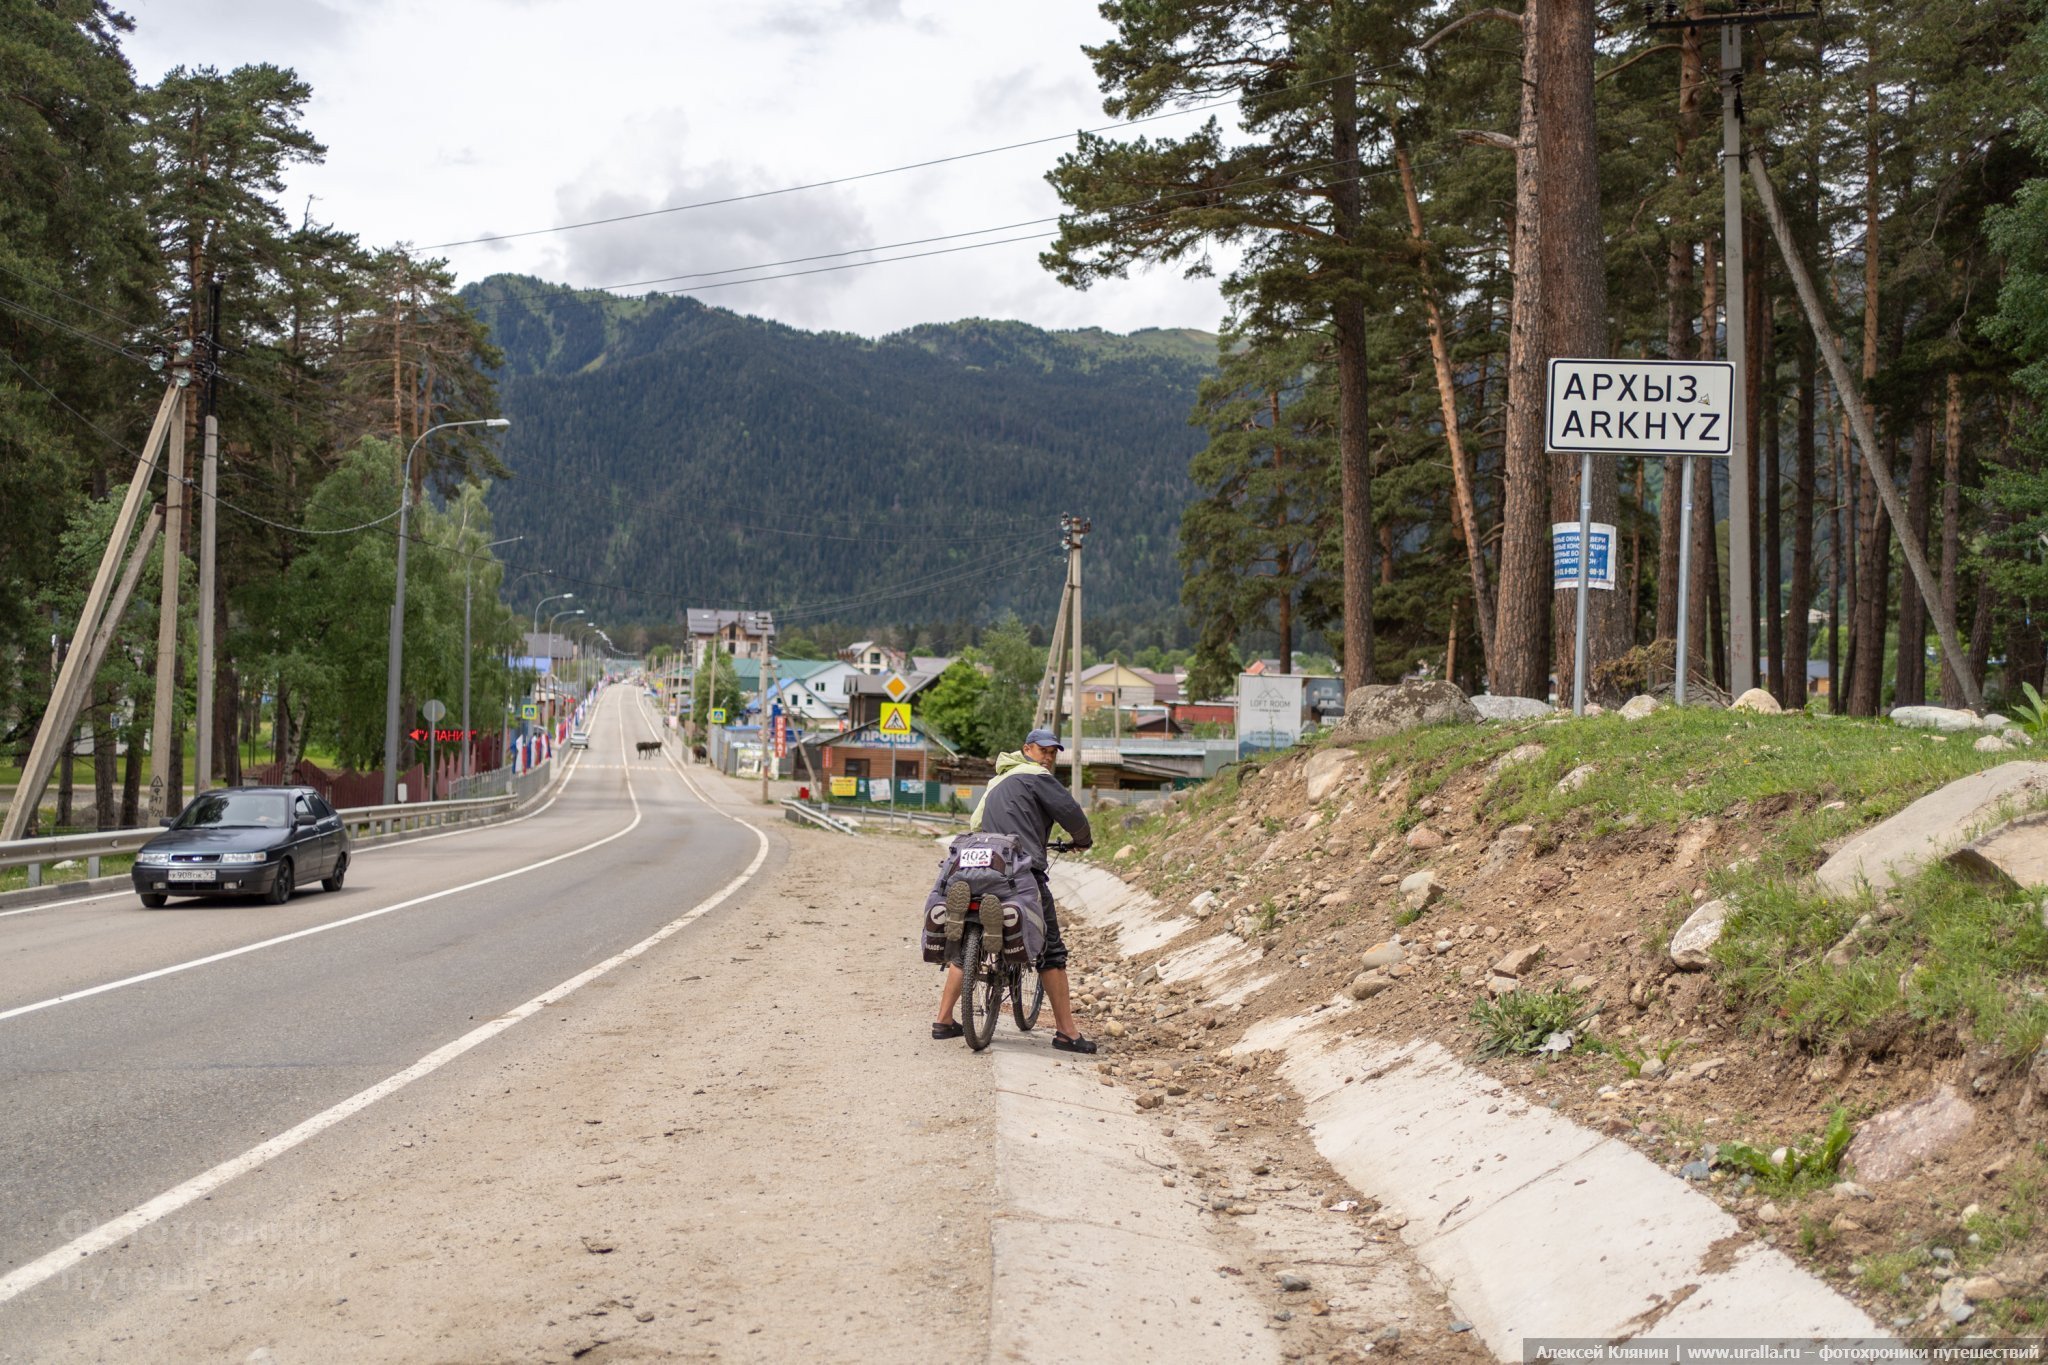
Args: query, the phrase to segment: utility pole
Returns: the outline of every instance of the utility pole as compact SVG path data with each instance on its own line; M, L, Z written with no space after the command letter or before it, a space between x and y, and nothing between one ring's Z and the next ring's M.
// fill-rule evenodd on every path
M1885 512L1898 536L1901 552L1934 622L1945 659L1962 686L1968 707L1981 712L1983 704L1979 680L1973 675L1948 605L1929 566L1914 523L1907 517L1894 482L1882 462L1866 406L1832 334L1816 288L1794 244L1769 178L1759 157L1749 167L1762 206L1810 324L1857 443L1861 449Z
M769 800L770 767L774 761L769 718L769 674L771 663L766 635L764 633L758 657L757 700L757 737L760 749L761 799L765 805Z
M218 425L217 410L221 286L217 278L209 282L209 320L204 361L203 439L197 620L198 670L196 681L197 749L193 790L195 797L213 787L216 650Z
M167 437L168 450L164 532L161 559L161 582L150 759L151 774L146 795L146 823L153 824L175 815L174 792L182 786L182 774L172 770L178 650L177 637L185 503L184 416L185 393L180 387L175 417Z
M156 457L179 410L178 399L186 377L177 373L167 387L73 633L74 648L65 651L50 698L23 769L14 800L0 824L0 839L15 840L27 837L62 742L67 737L90 690L99 656L76 647L76 641L95 635L104 619L109 639L127 601L127 592L120 593L109 608L124 554L131 554L131 577L140 577L135 562L146 555L152 542L148 536L131 552L128 545L153 479Z
M1748 26L1818 17L1816 10L1797 11L1745 5L1727 13L1692 16L1680 15L1676 0L1664 0L1664 19L1649 18L1649 29L1719 28L1723 144L1724 280L1722 292L1726 309L1726 357L1737 366L1731 397L1732 442L1729 457L1729 691L1737 696L1755 685L1756 554L1750 530L1754 493L1747 428L1748 360L1742 196L1743 167L1742 32ZM1652 5L1645 4L1646 18L1655 12Z
M1078 802L1083 788L1081 675L1082 669L1082 602L1081 553L1084 538L1092 529L1092 521L1079 517L1063 518L1066 546L1068 551L1071 606L1071 623L1068 634L1072 660L1071 673L1073 694L1070 790Z

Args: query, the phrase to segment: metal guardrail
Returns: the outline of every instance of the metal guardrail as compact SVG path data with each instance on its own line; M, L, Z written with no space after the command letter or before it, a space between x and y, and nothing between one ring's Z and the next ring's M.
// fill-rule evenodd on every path
M354 838L377 838L393 834L453 826L499 816L522 804L552 776L548 765L521 776L541 779L531 790L469 800L412 803L338 810L338 814ZM0 843L0 868L27 867L27 887L41 887L46 865L82 859L88 880L101 876L101 859L134 852L163 831L160 827L53 836Z
M855 826L831 814L825 810L789 797L781 802L789 814L786 818L801 820L832 831L850 835L857 834L858 830Z

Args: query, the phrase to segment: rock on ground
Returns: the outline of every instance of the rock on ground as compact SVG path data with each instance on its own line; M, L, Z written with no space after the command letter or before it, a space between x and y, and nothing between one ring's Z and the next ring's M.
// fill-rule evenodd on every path
M1469 702L1478 714L1479 719L1487 721L1506 721L1545 718L1553 714L1553 709L1548 702L1530 698L1481 694L1469 698Z
M1574 768L1558 781L1555 789L1560 795L1579 790L1589 781L1596 771L1594 765L1587 764Z
M1727 919L1733 907L1726 900L1714 899L1699 906L1673 935L1669 947L1669 953L1672 963L1682 970L1702 970L1711 964L1711 948L1722 938Z
M2025 890L2048 885L2048 811L2013 820L1948 855L1948 863L2005 891Z
M1477 722L1481 715L1454 684L1441 680L1404 683L1382 689L1360 689L1347 698L1345 718L1337 729L1336 737L1341 743L1383 738L1426 725Z
M1307 802L1313 805L1326 799L1344 780L1357 756L1354 750L1333 747L1320 750L1309 758L1304 769Z
M1907 706L1894 708L1889 717L1895 724L1911 728L1921 728L1953 733L1975 729L1979 727L1979 718L1971 711L1932 706Z
M1730 705L1730 709L1765 714L1781 714L1783 709L1772 694L1763 688L1751 688L1735 699Z
M1399 893L1406 909L1419 911L1428 907L1439 895L1441 890L1434 871L1424 870L1409 875L1399 883Z
M1662 703L1656 698L1645 694L1633 697L1618 709L1617 714L1626 721L1634 721L1646 718L1662 707Z
M1950 1147L1964 1135L1974 1123L1975 1109L1953 1088L1944 1084L1927 1097L1887 1110L1866 1121L1856 1133L1843 1158L1860 1183L1882 1182L1906 1175L1926 1159Z
M2021 801L2048 793L2048 762L2010 762L1964 777L1920 798L1898 813L1847 842L1830 857L1815 876L1822 889L1833 895L1849 895L1866 882L1879 891L1967 841L1974 829L1995 816L2002 802Z

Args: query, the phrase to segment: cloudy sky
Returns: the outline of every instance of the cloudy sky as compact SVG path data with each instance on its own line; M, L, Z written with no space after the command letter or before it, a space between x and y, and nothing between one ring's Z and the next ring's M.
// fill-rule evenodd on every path
M181 0L127 0L137 26L126 47L142 81L176 66L270 61L295 68L314 88L308 123L329 148L325 164L294 173L286 203L373 242L431 246L844 177L1107 123L1081 46L1106 33L1092 0ZM710 273L942 237L882 256L1048 232L1059 205L1042 178L1063 147L1052 143L846 184L620 223L438 250L464 279L513 270L589 288L685 277L624 292L715 283L868 259L852 255L734 273ZM1063 289L1036 265L1037 240L696 292L705 301L803 326L877 335L923 321L987 315L1058 327L1216 326L1222 310L1213 284L1157 270L1079 292ZM1150 126L1159 133L1196 127L1199 113Z

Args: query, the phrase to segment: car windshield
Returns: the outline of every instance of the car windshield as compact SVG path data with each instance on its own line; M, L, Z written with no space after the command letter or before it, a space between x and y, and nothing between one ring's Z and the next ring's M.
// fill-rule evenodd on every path
M178 829L243 827L284 828L288 825L288 807L286 797L276 792L214 791L198 797L185 807L173 826Z

